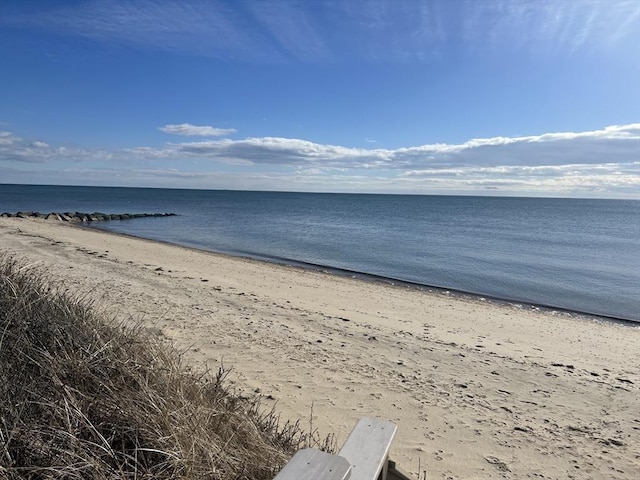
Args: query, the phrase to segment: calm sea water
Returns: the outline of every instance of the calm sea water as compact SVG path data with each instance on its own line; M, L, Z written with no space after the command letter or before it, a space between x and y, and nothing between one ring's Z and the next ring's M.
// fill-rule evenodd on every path
M390 279L455 290L512 301L640 321L640 200L554 199L483 197L326 194L86 187L0 185L0 211L99 211L110 213L175 212L180 216L99 223L98 228L214 251L260 258L272 261L307 264L383 277Z

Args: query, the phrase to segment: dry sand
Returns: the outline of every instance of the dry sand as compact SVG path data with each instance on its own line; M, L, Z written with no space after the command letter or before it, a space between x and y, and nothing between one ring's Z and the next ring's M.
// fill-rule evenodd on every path
M0 251L11 252L47 269L72 289L99 299L113 317L141 319L187 350L187 359L195 365L233 367L232 378L239 390L263 394L285 417L308 425L310 416L321 434L335 432L339 446L359 417L369 415L391 420L400 427L391 453L402 469L415 475L426 470L429 479L534 478L640 479L640 329L595 319L439 292L430 292L204 252L35 219L0 219Z

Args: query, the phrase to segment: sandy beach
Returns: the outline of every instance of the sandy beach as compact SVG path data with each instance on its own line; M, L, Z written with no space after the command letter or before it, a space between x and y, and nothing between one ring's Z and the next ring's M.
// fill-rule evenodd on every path
M453 294L343 277L317 271L221 255L37 219L0 218L0 252L9 252L49 271L70 290L94 299L110 316L127 321L140 321L177 344L194 368L232 367L231 379L240 392L264 394L266 406L274 405L283 418L314 426L322 434L334 433L340 446L359 417L372 415L395 422L399 429L390 454L400 467L416 476L425 471L429 479L472 479L495 478L522 479L640 479L640 328L587 317Z

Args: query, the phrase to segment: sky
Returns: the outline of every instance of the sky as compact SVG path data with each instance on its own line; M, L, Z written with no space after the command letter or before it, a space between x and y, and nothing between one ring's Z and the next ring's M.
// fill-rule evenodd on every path
M0 183L79 185L327 192L622 198L640 199L640 0L348 0L81 0L73 1L1 0L0 5Z

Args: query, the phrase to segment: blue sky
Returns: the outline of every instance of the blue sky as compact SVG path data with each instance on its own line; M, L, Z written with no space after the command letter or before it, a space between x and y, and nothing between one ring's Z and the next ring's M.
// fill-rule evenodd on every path
M0 7L0 183L16 183L349 192L640 198L640 3L636 0L464 0L162 1L136 0L22 1L2 0Z

